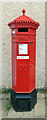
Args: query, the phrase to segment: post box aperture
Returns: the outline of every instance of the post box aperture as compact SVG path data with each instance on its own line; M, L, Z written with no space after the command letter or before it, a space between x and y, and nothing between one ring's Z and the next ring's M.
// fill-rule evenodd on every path
M25 11L23 8L22 13L23 11L23 15L17 18L13 21L8 24L11 30L11 34L12 40L11 39L12 43L11 41L12 45L12 88L10 92L11 94L11 102L14 109L15 110L21 111L25 111L32 110L37 102L37 93L35 84L36 78L36 29L38 29L39 23L35 21L31 18L25 15ZM24 103L24 108L23 106Z

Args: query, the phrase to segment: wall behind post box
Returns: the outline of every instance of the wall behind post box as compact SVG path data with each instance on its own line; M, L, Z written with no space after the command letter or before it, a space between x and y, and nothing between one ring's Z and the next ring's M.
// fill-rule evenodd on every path
M12 83L12 76L11 61L11 31L8 26L7 24L13 20L17 17L21 15L22 15L22 11L23 7L26 11L26 12L25 14L30 17L36 21L38 21L40 24L39 28L38 28L36 33L37 33L36 39L37 43L36 45L37 47L37 62L36 67L37 65L36 70L36 86L37 88L41 88L45 87L45 3L43 2L17 2L19 3L15 2L3 2L2 5L2 85L6 85L6 87L11 87Z

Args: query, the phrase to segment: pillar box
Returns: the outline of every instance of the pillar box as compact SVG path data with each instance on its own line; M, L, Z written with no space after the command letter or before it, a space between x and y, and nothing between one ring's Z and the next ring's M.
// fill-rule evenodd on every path
M35 21L31 18L25 15L25 9L22 10L23 15L10 22L8 25L10 27L11 31L11 36L12 40L11 38L12 48L12 88L10 92L11 94L11 102L13 107L15 111L25 111L32 110L37 102L37 93L35 84L36 72L36 29L38 29L39 23Z

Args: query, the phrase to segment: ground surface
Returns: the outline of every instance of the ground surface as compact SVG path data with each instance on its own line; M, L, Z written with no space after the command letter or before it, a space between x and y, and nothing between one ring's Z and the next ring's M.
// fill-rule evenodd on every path
M0 107L1 105L0 110L0 117L2 113L2 118L43 118L47 117L46 111L47 107L46 108L47 104L47 94L39 92L37 94L37 103L32 111L28 112L30 111L26 112L15 112L12 107L10 103L10 92L9 94L5 94L4 92L4 94L0 94Z

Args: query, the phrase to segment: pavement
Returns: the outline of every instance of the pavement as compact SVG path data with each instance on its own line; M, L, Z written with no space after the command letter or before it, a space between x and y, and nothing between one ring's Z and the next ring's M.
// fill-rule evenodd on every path
M0 94L0 105L1 107L0 112L0 116L2 116L2 118L45 118L46 117L47 119L47 112L46 114L47 106L47 93L45 96L45 93L42 93L38 92L37 95L37 103L34 108L35 109L30 110L32 111L24 112L15 112L10 103L10 93L8 94ZM11 106L11 107L10 108L10 106Z

